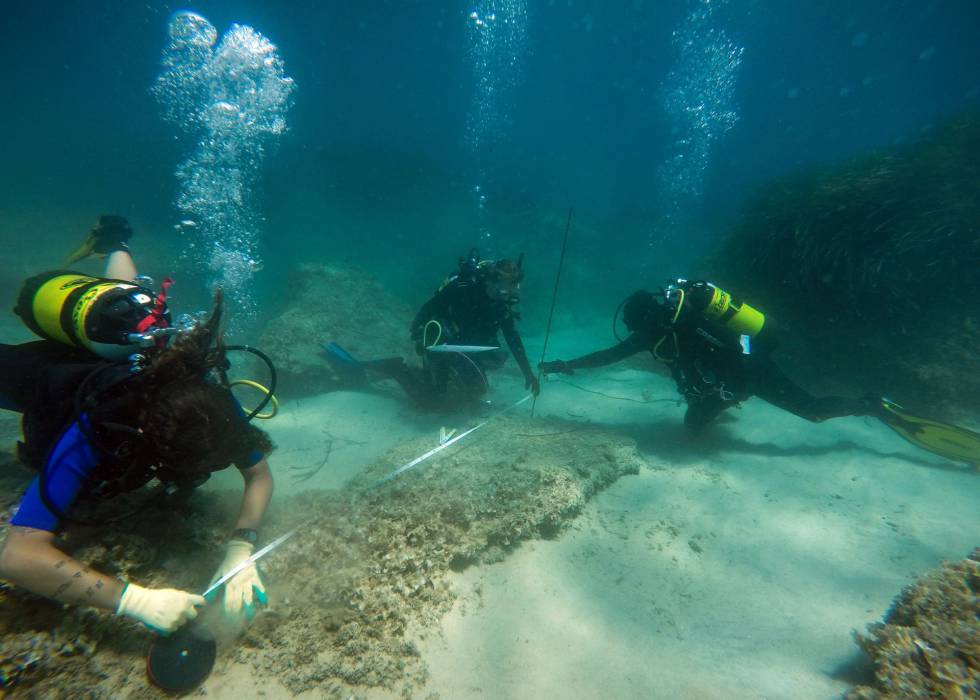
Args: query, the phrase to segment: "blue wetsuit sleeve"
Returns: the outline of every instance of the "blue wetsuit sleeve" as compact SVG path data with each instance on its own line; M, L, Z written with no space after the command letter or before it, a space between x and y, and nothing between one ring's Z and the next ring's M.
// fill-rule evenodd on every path
M249 452L245 459L235 463L236 467L241 470L248 469L255 466L257 464L266 456L259 450L254 450Z
M86 480L98 463L98 455L77 423L73 423L60 437L46 464L45 493L57 510L64 514L70 508L77 498ZM53 532L61 526L61 519L46 506L40 492L40 475L32 482L10 524Z
M261 461L265 456L260 450L251 450L243 460L236 461L235 465L238 469L243 470L251 468ZM247 416L246 413L237 399L234 399L237 411L239 416L244 422Z

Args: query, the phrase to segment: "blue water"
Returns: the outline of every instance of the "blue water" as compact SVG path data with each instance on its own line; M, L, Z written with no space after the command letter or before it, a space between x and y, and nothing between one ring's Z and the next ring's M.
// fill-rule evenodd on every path
M338 256L388 272L405 291L419 282L399 264L424 239L450 260L483 234L496 254L542 244L503 214L527 209L561 214L570 204L610 223L604 232L617 264L642 259L649 264L705 247L754 188L776 176L918 137L949 115L977 107L980 84L980 8L971 2L698 3L552 1L527 3L518 46L498 40L491 66L498 76L512 56L519 66L497 86L496 108L477 153L469 137L480 100L471 12L523 4L487 1L467 4L424 2L329 3L194 2L190 3L64 2L54 9L21 3L6 6L0 51L6 109L0 115L5 167L0 175L0 206L11 226L29 211L35 219L11 229L18 236L27 228L65 230L77 211L80 229L102 210L117 210L152 229L164 256L184 245L174 233L175 168L187 151L151 93L172 12L189 8L207 17L221 34L233 23L250 25L274 42L296 89L285 132L272 146L256 196L262 198L259 236L268 270L310 253ZM717 31L741 54L731 82L731 127L712 141L704 159L699 197L679 205L684 215L702 222L692 242L649 253L644 248L665 208L662 165L678 154L678 122L664 104L680 56L675 34L694 10L711 13L700 32ZM324 202L331 199L349 208L350 225L370 235L326 234ZM440 225L427 210L436 195L459 206L459 215ZM390 231L403 212L410 230Z
M571 207L575 213L549 358L568 358L608 345L611 312L626 293L696 272L756 195L787 176L830 168L928 137L954 117L980 113L980 4L974 0L792 2L776 0L467 0L137 2L108 0L31 3L9 0L0 20L0 239L0 297L11 300L26 275L57 266L103 212L127 216L137 233L131 244L143 272L177 277L172 302L180 312L205 307L217 283L229 292L232 336L252 344L293 299L288 273L303 262L358 266L413 309L426 300L462 254L477 245L487 258L526 255L522 329L533 362L541 351L563 227ZM637 481L616 484L563 547L594 534L622 575L582 568L600 593L636 586L638 611L670 609L693 635L680 643L678 675L697 682L713 654L726 659L700 697L728 697L728 667L740 672L732 698L799 687L802 698L845 689L830 667L853 654L850 630L880 618L900 587L944 558L963 556L976 523L971 473L921 455L868 417L812 426L757 401L702 440L688 439L672 382L635 363L546 384L538 415L634 437L649 466ZM315 487L337 488L397 444L434 437L441 417L421 416L392 393L338 393L284 398L283 418L270 429L282 449L274 458L282 495ZM958 373L975 378L976 309L965 302L961 310L944 306L951 340L920 370L913 357L901 370L957 389ZM837 339L826 332L807 354L809 378L838 379L830 351L872 365L888 338ZM630 599L594 629L626 628L627 664L662 643L667 670L674 632L647 638L647 618L635 616ZM605 512L651 539L675 529L676 549L646 546L628 558L626 526L604 523ZM321 469L324 439L340 453L317 481L290 484L290 470ZM524 394L512 364L494 387L497 406ZM553 621L541 609L515 612L549 644ZM576 649L606 667L603 636L590 633ZM894 332L915 336L925 315L902 309ZM4 343L28 338L28 332L9 313L0 320ZM855 363L853 390L872 391L878 379ZM347 340L311 320L310 343ZM572 591L574 613L609 600ZM960 276L972 253L951 252L949 269ZM211 486L241 488L230 469ZM640 659L637 684L657 675ZM466 416L444 419L452 428L470 425ZM691 580L676 572L678 548ZM922 177L942 180L942 163ZM542 546L540 570L554 571ZM779 682L755 685L767 673Z

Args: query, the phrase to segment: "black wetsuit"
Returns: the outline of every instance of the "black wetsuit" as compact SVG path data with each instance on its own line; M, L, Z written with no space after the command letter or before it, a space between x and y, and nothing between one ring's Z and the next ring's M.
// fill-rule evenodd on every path
M488 389L486 372L501 368L508 354L502 350L467 353L446 353L426 352L425 347L435 344L494 346L499 345L498 332L502 335L528 383L536 381L517 327L516 300L490 299L481 280L456 274L445 281L433 297L422 306L411 325L411 336L423 361L422 369L409 367L399 360L390 360L374 365L373 369L395 379L415 401L425 408L445 408L472 403L482 397Z
M569 361L565 364L570 369L594 368L611 364L643 351L648 351L671 368L671 373L688 405L684 423L695 430L701 428L725 410L753 396L758 396L769 403L810 421L818 422L835 417L851 415L866 415L870 409L866 400L841 397L814 397L789 379L772 361L770 342L753 343L750 339L694 313L686 312L668 329L653 324L637 330L616 346Z
M88 352L72 348L53 341L42 340L16 345L0 344L0 408L21 413L24 441L17 444L19 460L39 474L44 470L44 485L36 475L10 524L55 532L63 525L61 515L79 500L88 500L126 469L113 460L106 460L104 449L111 441L97 428L93 428L90 414L76 414L75 394L84 383L92 390L108 381L115 382L129 376L128 367L106 362ZM101 441L97 446L91 437L99 432ZM81 428L83 421L89 425L88 429Z

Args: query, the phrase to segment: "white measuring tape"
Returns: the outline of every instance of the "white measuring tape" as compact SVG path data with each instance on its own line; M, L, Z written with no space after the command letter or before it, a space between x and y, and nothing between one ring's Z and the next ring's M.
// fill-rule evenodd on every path
M413 468L483 427L498 417L531 399L532 395L528 394L511 405L501 410L493 416L471 428L455 436L432 449L399 467L373 484L371 488L377 487L394 479L403 473Z

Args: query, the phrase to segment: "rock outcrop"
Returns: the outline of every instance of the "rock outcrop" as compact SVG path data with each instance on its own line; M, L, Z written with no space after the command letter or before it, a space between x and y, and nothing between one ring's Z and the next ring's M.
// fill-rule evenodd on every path
M967 559L953 563L945 563L902 591L882 623L872 624L866 633L857 635L858 644L873 658L875 670L874 685L858 686L846 695L847 700L893 700L919 698L926 699L963 700L980 698L980 547Z
M279 375L279 395L287 397L313 394L350 386L350 377L335 372L325 357L323 343L335 341L360 360L399 355L410 360L416 356L409 338L409 328L413 315L412 309L371 276L356 269L331 265L301 264L289 277L290 303L281 315L269 322L258 344L275 362Z

